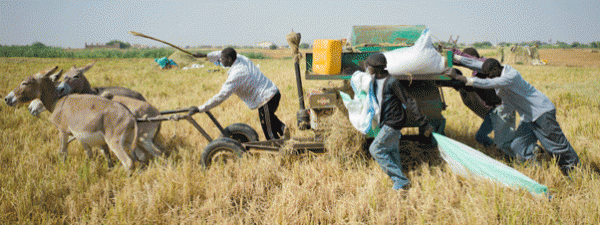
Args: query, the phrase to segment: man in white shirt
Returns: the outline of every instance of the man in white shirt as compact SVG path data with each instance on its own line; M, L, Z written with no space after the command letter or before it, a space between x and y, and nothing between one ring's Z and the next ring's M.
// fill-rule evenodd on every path
M535 160L537 147L536 142L539 140L545 150L558 158L558 164L563 174L568 175L571 170L579 163L579 157L565 136L556 119L556 112L555 107L549 98L522 78L521 74L515 69L508 65L502 66L496 59L489 59L484 62L479 62L475 60L464 57L455 56L462 66L481 71L485 74L488 74L488 78L466 77L457 74L451 70L446 71L446 75L462 82L469 86L488 89L495 89L497 94L506 106L517 111L521 117L521 121L517 129L515 138L511 144L511 148L519 160Z
M198 107L192 107L189 113L201 112L205 112L219 105L234 93L251 109L258 109L261 125L267 140L282 138L286 125L274 114L278 107L281 95L276 85L263 74L256 65L245 56L237 54L235 50L229 47L219 52L212 52L208 54L196 53L194 57L206 57L213 63L220 64L225 68L230 67L227 78L220 91L205 103Z

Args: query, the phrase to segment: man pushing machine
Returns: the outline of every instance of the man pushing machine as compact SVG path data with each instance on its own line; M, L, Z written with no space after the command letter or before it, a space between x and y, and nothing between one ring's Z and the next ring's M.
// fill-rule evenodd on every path
M219 105L234 93L251 109L258 109L260 122L265 136L267 140L278 139L283 137L286 126L275 114L278 107L281 96L279 89L271 80L267 78L253 62L245 56L237 54L233 48L229 47L221 51L217 51L206 54L202 53L196 53L192 55L197 58L207 57L209 61L219 64L225 68L229 68L227 80L223 84L220 91L209 100L199 107L191 107L190 114L198 112L205 112Z
M517 111L521 117L521 121L516 131L515 138L511 144L511 149L519 160L524 161L536 160L536 152L539 148L536 143L539 140L546 151L550 152L554 156L558 157L558 165L562 173L567 177L570 172L579 162L579 157L567 139L556 119L556 110L554 105L549 98L526 81L517 70L508 65L503 66L495 59L488 59L484 62L479 61L471 58L454 55L459 66L463 66L487 74L487 78L470 77L468 78L457 74L453 68L445 71L446 75L467 85L479 88L494 89L505 105Z

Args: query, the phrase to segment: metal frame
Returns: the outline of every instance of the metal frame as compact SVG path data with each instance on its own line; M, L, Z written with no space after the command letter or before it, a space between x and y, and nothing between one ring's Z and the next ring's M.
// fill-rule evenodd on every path
M292 144L292 147L296 152L301 153L307 151L315 153L324 153L325 151L324 145L322 141L316 140L319 138L295 138L291 139L281 139L261 141L241 143L247 152L278 152L285 145L286 141L292 140L300 142ZM137 118L137 122L154 122L187 120L208 142L212 142L214 139L193 119L192 115L186 114L182 115L178 113L188 113L191 108L186 108L182 109L161 111L159 116L147 118ZM225 133L223 128L216 118L214 117L210 111L205 111L207 115L225 137ZM175 114L177 115L166 116L164 115Z

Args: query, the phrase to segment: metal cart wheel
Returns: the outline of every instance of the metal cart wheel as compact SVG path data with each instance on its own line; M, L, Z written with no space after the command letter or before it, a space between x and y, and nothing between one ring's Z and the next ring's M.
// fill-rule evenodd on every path
M226 137L222 137L213 141L207 145L202 153L201 158L202 163L206 168L213 164L221 162L225 163L229 162L234 161L241 157L244 152L245 148L237 141Z
M246 124L242 123L236 123L230 125L223 129L223 134L221 134L221 137L227 137L238 141L242 143L249 142L254 142L259 141L259 137L258 134L253 128Z

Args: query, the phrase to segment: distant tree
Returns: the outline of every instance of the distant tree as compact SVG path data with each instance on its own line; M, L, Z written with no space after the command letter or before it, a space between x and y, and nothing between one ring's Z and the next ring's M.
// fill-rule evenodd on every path
M599 48L600 46L600 42L591 42L590 44L591 48Z
M564 48L569 46L567 43L559 41L556 42L556 43L559 47Z
M575 48L580 47L581 44L578 42L573 42L571 45L571 47Z
M484 42L476 42L472 45L476 48L487 48L492 47L492 44L488 41Z
M269 49L274 50L278 48L277 45L273 44L269 46Z
M47 46L40 42L35 42L30 46L40 48L46 47Z
M305 43L301 43L299 46L300 49L307 49L311 46L309 44Z
M122 42L122 41L117 40L113 40L105 44L108 45L112 45L116 43L120 44L119 45L119 48L122 49L126 49L131 47L131 44Z

